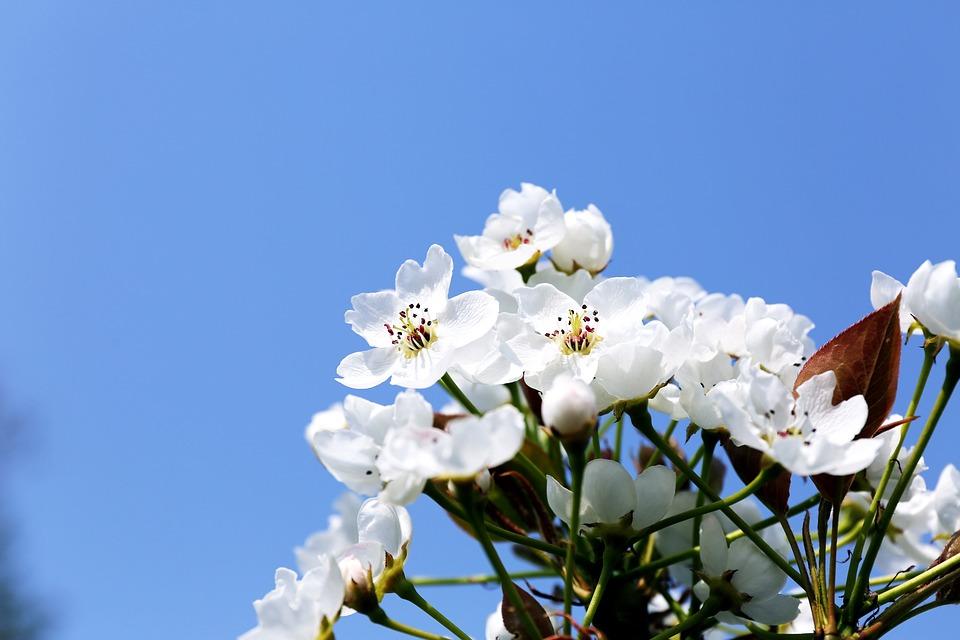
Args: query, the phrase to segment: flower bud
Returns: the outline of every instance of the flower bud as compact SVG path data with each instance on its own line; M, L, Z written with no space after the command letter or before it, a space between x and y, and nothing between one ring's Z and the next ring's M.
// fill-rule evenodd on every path
M364 613L374 610L379 607L379 598L377 593L376 582L383 572L385 567L385 554L381 544L368 542L353 545L338 554L337 561L345 588L344 604L357 611Z
M566 230L563 240L552 249L552 260L557 269L571 274L579 268L585 269L593 274L600 272L608 265L613 249L613 240L611 228L599 209L591 203L586 210L571 210L566 212L564 218Z
M585 442L590 438L597 421L597 406L593 390L584 381L573 379L564 379L556 383L544 394L541 411L544 424L560 439L565 442Z

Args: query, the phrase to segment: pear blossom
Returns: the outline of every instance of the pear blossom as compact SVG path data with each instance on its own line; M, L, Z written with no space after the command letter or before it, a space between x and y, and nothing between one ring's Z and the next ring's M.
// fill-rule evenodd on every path
M334 501L334 507L337 513L328 517L327 528L310 535L302 547L298 547L294 550L299 570L304 573L315 567L322 556L333 556L359 541L359 531L357 521L360 510L363 503L359 496L350 492L345 492Z
M498 303L491 295L478 291L467 292L448 299L453 266L451 257L438 245L431 245L422 266L412 260L405 261L397 271L395 289L356 295L351 300L353 308L345 313L345 319L355 332L367 340L372 349L351 354L343 359L337 369L338 381L351 388L364 389L376 386L389 378L392 384L412 388L426 388L436 383L458 359L458 351L486 334L495 324L498 312Z
M787 575L765 555L748 538L739 538L728 545L720 522L714 515L708 515L703 518L700 535L701 549L700 553L705 579L694 585L694 592L702 602L715 595L723 608L715 615L719 621L730 624L736 624L749 620L772 625L785 624L797 617L800 603L793 597L779 593L786 583Z
M259 621L255 628L240 636L240 640L317 640L323 623L332 624L338 616L345 597L345 587L339 568L331 555L317 559L316 565L299 580L295 571L285 568L276 569L275 588L253 604Z
M873 462L864 470L865 478L872 487L877 488L886 470L887 464L893 454L900 437L900 429L891 429L873 438L882 443ZM903 467L913 450L911 447L903 446L899 451L897 458L897 463L893 465L884 493L883 498L888 498L901 478ZM922 456L913 472L914 477L928 469ZM902 416L893 413L887 418L886 423L895 423L902 420ZM911 477L911 482L904 497L908 500L913 486Z
M597 273L605 269L610 259L613 249L613 237L611 228L600 210L591 203L585 210L569 210L563 215L566 232L562 240L552 248L551 260L558 269L569 274L581 269L593 273Z
M584 472L580 506L579 523L581 532L601 536L616 534L628 534L639 531L661 519L669 508L674 496L676 477L675 473L662 465L650 466L634 479L620 462L598 458L587 463ZM547 476L547 500L552 511L565 523L569 524L571 519L573 494L552 476Z
M549 261L542 261L537 264L537 268L525 284L522 275L516 270L498 271L486 271L467 265L463 270L463 275L483 286L485 291L497 298L500 303L502 312L516 313L517 303L514 293L526 286L533 287L539 284L550 284L576 301L582 303L584 296L605 278L582 269L569 273L559 270Z
M871 288L871 301L874 307L878 308L888 303L902 292L900 323L903 332L909 332L911 325L916 321L932 334L960 344L960 278L957 273L955 260L947 260L933 265L928 259L912 274L906 286L880 271L874 271Z
M427 479L470 480L491 468L509 461L516 455L523 443L525 428L523 416L514 406L506 405L492 410L480 417L466 416L448 421L444 429L418 427L394 430L388 433L379 462L386 477L410 475Z
M519 314L528 324L528 331L509 341L508 345L523 365L526 382L532 387L542 391L548 389L554 380L563 376L575 377L589 383L593 380L605 351L616 345L633 339L642 327L645 310L641 291L642 283L634 278L611 278L596 285L579 303L550 284L545 283L517 290L515 294L519 302Z
M832 370L810 378L796 389L797 395L776 376L757 368L744 366L736 380L721 383L716 390L716 402L726 426L735 442L764 452L792 473L804 476L823 474L842 476L862 470L873 462L883 442L872 438L855 439L865 424L868 411L865 399L859 395L833 406L832 401L837 379Z
M433 411L429 403L417 392L408 390L397 395L393 405L382 405L351 395L346 396L341 409L343 422L339 421L336 409L318 414L307 428L307 434L316 455L333 476L352 490L363 495L378 495L392 502L402 504L411 501L420 493L426 480L424 476L413 471L399 475L393 468L385 476L380 460L381 452L388 434L396 430L417 429L432 429Z
M454 236L458 248L468 264L483 270L501 270L514 269L537 259L541 253L550 249L562 240L565 232L562 207L555 194L531 183L522 183L520 192L508 188L501 194L497 213L489 215L481 236Z

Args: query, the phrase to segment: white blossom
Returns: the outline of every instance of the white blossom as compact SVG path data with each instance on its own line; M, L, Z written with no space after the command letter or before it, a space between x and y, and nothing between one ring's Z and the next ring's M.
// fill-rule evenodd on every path
M738 538L728 546L720 521L713 515L703 517L700 536L701 549L700 553L704 574L711 584L722 581L728 583L739 596L736 603L725 603L729 608L716 614L718 621L736 625L746 619L766 624L777 625L789 622L797 616L799 604L795 598L779 593L786 583L786 574L778 567L747 538ZM700 601L706 601L714 587L701 580L693 588Z
M541 253L550 249L563 239L565 231L562 207L555 194L531 183L522 183L520 192L508 188L500 195L499 212L489 215L481 236L455 236L455 240L461 253L468 264L483 270L501 270L514 269L538 258Z
M754 367L742 367L738 379L719 384L716 393L716 401L725 424L735 442L766 453L790 472L804 476L823 474L842 476L862 470L873 462L883 442L871 438L855 439L865 424L868 411L865 399L858 395L833 406L832 401L837 378L831 370L813 377L797 387L797 396L776 376Z
M452 258L438 245L431 245L422 266L412 260L405 261L397 271L395 289L356 295L351 300L353 308L345 313L345 321L374 348L367 351L354 353L344 358L337 369L338 381L349 387L363 389L378 385L389 378L392 384L412 388L426 388L437 382L458 359L458 350L487 334L497 321L498 303L491 295L478 291L465 292L451 299L447 297L452 275Z

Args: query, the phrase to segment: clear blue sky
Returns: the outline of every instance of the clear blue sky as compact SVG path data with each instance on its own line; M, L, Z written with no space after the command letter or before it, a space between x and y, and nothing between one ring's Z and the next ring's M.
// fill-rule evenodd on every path
M960 11L955 3L662 3L585 9L578 3L445 3L49 2L4 2L0 21L0 380L30 419L35 442L12 484L22 570L60 622L54 636L63 640L231 638L254 623L250 602L271 586L274 566L292 563L291 547L324 522L337 487L308 452L301 431L310 414L342 396L333 371L340 357L361 345L341 319L351 293L389 286L398 263L439 241L453 252L452 233L478 231L502 188L527 180L557 189L566 207L596 202L614 226L617 242L613 270L620 274L690 274L710 288L785 301L814 318L819 343L867 311L870 271L876 267L904 278L924 259L957 258L960 227ZM412 570L435 574L485 569L481 558L428 503L416 504ZM476 632L497 598L473 587L437 598L444 609ZM932 468L959 461L958 408L952 407L927 457ZM918 622L910 632L930 631L959 615L952 608ZM346 624L343 638L390 637ZM910 350L907 369L915 372L918 354Z

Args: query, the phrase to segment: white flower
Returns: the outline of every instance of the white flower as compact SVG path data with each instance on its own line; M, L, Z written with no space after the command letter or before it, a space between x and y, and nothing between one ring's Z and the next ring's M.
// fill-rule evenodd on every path
M579 514L580 532L598 535L635 532L660 520L670 507L675 491L676 475L665 466L659 465L647 468L635 478L618 462L604 459L594 459L587 464L584 473ZM563 522L569 524L572 513L573 493L564 487L552 476L547 477L547 497L550 508Z
M797 599L779 593L785 584L787 576L748 539L740 537L728 546L720 521L711 514L703 518L700 537L703 572L709 582L698 582L693 589L700 601L706 601L709 595L724 581L733 589L721 588L723 604L728 608L716 614L717 620L730 624L738 624L745 618L764 624L777 625L789 622L797 616L799 605Z
M645 310L641 291L642 283L634 278L611 278L596 285L579 303L546 282L533 287L519 289L515 293L519 302L519 313L529 326L529 331L507 342L522 364L527 384L539 390L547 390L554 380L564 375L574 377L589 383L593 380L604 351L617 344L634 339L642 327Z
M315 567L309 571L298 581L296 572L282 567L276 571L275 589L253 603L260 623L257 627L240 636L240 640L317 640L324 618L331 624L337 617L344 600L345 586L340 572L333 558L328 555L318 559Z
M544 424L562 438L578 438L589 437L596 425L598 413L596 399L590 386L581 380L566 378L557 381L543 396L541 412Z
M417 429L432 429L433 412L429 403L417 392L408 390L397 395L394 404L385 406L351 395L345 398L342 410L345 425L329 418L336 415L326 411L319 420L316 416L307 429L315 454L334 477L355 492L366 495L380 494L384 499L401 504L413 500L421 491L426 478L414 471L399 475L394 468L384 474L379 460L384 443L389 433L396 430Z
M599 209L591 203L586 210L570 210L565 213L564 218L566 232L561 241L552 248L551 260L559 270L569 273L582 269L592 273L598 273L608 265L613 249L613 239L611 227Z
M756 368L747 366L742 368L737 380L720 383L715 390L717 404L726 426L735 442L764 452L792 473L804 476L826 474L839 476L852 474L865 468L872 463L883 442L870 438L856 439L866 420L868 409L863 396L855 396L836 405L831 404L837 380L832 370L812 377L797 388L798 397L778 377Z
M498 312L497 300L484 292L472 291L447 299L452 273L452 258L438 245L432 245L422 266L411 260L404 262L396 274L396 289L356 295L351 299L353 309L345 312L345 319L355 332L367 340L372 349L351 354L343 359L337 369L338 381L349 387L361 389L373 387L390 378L392 384L413 388L426 388L436 383L453 363L458 361L458 350L483 336L494 326Z
M379 463L385 475L418 475L424 478L459 480L471 479L490 468L505 463L514 457L523 443L525 428L522 414L512 406L506 405L488 412L481 417L469 416L448 421L445 430L430 428L415 428L397 429L388 433Z
M534 260L543 252L555 246L562 239L565 232L562 207L555 194L533 184L522 183L520 192L508 188L500 195L499 212L489 215L481 236L455 236L455 240L461 253L468 264L483 270L501 270L514 269Z
M891 302L902 290L903 294L901 308L900 323L902 331L907 332L914 318L932 334L960 344L960 282L954 260L948 260L934 265L928 259L912 274L905 288L900 282L881 272L874 270L871 288L871 303L877 308Z

